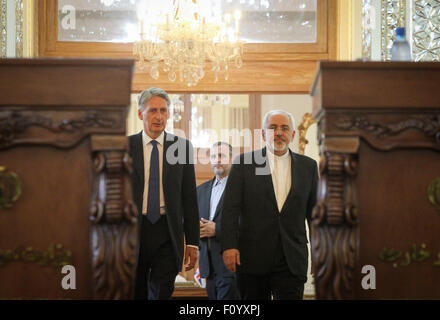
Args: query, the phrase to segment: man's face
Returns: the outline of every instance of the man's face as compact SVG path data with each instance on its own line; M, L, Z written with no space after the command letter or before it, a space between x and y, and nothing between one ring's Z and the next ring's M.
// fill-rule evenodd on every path
M292 125L288 116L283 114L273 114L267 119L266 128L262 131L264 141L266 141L269 149L276 155L283 155L288 149L290 142L294 139L295 132L292 128Z
M231 163L230 150L228 146L222 144L218 146L212 147L210 151L210 159L211 167L215 175L219 177L226 177L229 173L231 167Z
M143 121L143 125L145 133L152 138L155 139L165 130L167 120L169 117L169 112L166 100L158 96L154 96L145 103L142 110L138 109L138 115L139 119Z

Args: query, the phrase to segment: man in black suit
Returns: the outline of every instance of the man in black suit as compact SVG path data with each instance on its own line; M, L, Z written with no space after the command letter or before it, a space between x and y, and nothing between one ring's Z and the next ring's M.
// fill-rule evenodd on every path
M289 144L293 139L295 134L293 117L287 112L280 110L267 112L263 121L263 138L266 142L266 148L241 155L234 160L224 195L222 223L222 233L229 235L222 237L223 257L226 267L232 272L237 271L238 285L242 299L303 299L304 284L307 279L308 255L305 221L310 225L311 213L316 201L318 175L316 160L292 152L289 148Z
M232 146L225 142L218 142L213 144L210 150L210 161L212 169L215 175L213 179L204 183L197 188L197 192L200 218L200 251L199 264L201 277L206 279L206 289L210 300L231 300L238 299L238 295L235 274L229 271L225 266L222 258L221 245L220 240L222 236L221 227L221 213L223 198L223 193L228 177L232 160Z
M140 96L138 113L139 119L143 121L143 131L129 137L130 154L133 162L132 185L133 197L139 213L140 229L140 242L135 295L136 299L170 299L173 292L175 279L182 266L183 260L187 271L193 269L197 259L199 240L199 231L198 210L192 144L187 140L173 135L164 131L169 114L170 98L164 90L157 88L150 88L142 92Z

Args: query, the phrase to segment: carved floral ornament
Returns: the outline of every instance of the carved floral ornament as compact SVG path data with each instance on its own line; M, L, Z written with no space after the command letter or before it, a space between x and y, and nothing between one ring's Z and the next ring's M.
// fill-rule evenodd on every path
M400 251L393 248L383 248L379 255L379 259L384 262L393 263L393 268L397 268L399 266L405 267L410 265L412 262L418 263L423 262L429 260L431 256L431 252L427 248L426 244L422 243L419 247L414 243L404 254ZM437 254L436 259L432 265L436 267L440 267L440 250ZM402 260L398 264L397 260L402 257Z
M70 250L64 250L63 244L50 244L47 250L43 251L37 249L32 247L28 247L24 248L18 247L14 249L8 249L4 250L0 249L0 267L4 267L6 265L10 263L16 262L20 262L35 263L41 266L50 266L56 268L63 267L61 266L72 264L72 254Z
M98 183L101 183L104 188L99 187L98 190L102 190L93 201L90 210L90 221L96 225L103 222L110 223L118 223L125 222L131 224L137 224L137 211L134 204L131 201L127 202L122 201L124 192L123 187L125 183L125 173L131 173L131 160L128 154L115 151L113 152L97 152L94 156L93 160L94 170L98 175L102 175L105 179L97 179Z
M97 150L92 153L94 174L93 193L90 209L91 233L92 267L94 286L94 298L103 299L130 299L134 291L134 284L137 256L137 237L138 231L136 206L132 203L130 195L126 195L127 190L126 186L129 182L129 174L132 170L130 158L125 150Z
M89 112L79 118L71 119L55 120L51 118L34 114L26 115L22 112L14 111L8 111L4 112L0 112L0 147L5 147L10 145L21 134L31 127L41 127L55 133L65 132L68 133L73 133L91 128L113 128L117 124L116 120L97 112Z
M357 155L353 154L327 153L321 158L320 167L321 178L319 184L318 200L312 214L312 249L314 265L314 272L317 285L316 290L319 298L334 299L348 298L352 296L353 292L352 282L354 278L354 272L357 242L359 237L358 222L358 212L354 197L355 191L354 179L357 173Z
M389 124L369 120L366 116L359 116L348 118L347 116L336 121L335 127L341 130L347 131L357 129L373 134L376 138L388 138L386 137L397 135L409 129L417 129L422 131L426 136L434 138L436 144L440 145L440 114L436 115L425 115L415 116L409 119L397 123Z

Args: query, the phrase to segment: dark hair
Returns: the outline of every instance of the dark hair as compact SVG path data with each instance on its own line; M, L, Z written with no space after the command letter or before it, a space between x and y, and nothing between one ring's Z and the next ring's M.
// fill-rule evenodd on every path
M211 148L223 145L227 146L229 148L230 156L232 156L233 150L233 148L229 143L221 141L218 141L213 144Z

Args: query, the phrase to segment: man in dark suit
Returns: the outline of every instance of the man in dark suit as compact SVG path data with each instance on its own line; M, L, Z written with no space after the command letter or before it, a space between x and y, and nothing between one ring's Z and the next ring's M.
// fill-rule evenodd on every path
M199 231L198 210L192 144L187 140L173 135L164 131L169 114L170 98L164 90L157 88L151 88L142 92L140 96L138 113L139 119L143 121L143 131L129 137L130 154L133 162L132 185L133 197L139 213L140 229L140 242L135 295L136 299L170 299L173 292L175 279L182 266L183 260L187 271L193 269L197 259L199 240Z
M289 144L293 139L295 134L293 117L287 112L280 110L267 112L263 121L263 138L266 142L266 148L241 155L234 160L224 195L222 223L222 233L229 235L222 238L223 256L226 267L232 272L237 271L238 285L242 299L303 299L304 283L307 279L308 255L305 221L310 225L311 213L316 201L318 175L316 160L294 153L289 148Z
M221 245L220 240L222 236L221 227L221 213L223 198L223 193L228 177L232 160L232 146L225 142L218 142L213 144L210 150L210 161L212 169L215 175L214 179L206 182L199 186L197 190L200 220L200 251L199 264L201 277L206 279L206 289L210 300L231 300L238 299L238 295L235 274L229 271L225 266L222 258Z

